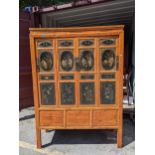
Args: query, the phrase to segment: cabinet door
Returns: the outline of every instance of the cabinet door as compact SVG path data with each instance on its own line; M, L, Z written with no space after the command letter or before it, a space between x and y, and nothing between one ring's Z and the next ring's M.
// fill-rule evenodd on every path
M36 46L36 54L37 72L38 79L39 97L40 104L41 106L50 105L56 105L58 99L57 98L56 91L57 87L56 67L56 56L55 45L55 41L51 39L37 39L35 40Z
M59 101L59 105L63 106L64 105L75 105L76 103L76 78L75 61L76 54L75 45L75 39L71 38L65 38L61 39L57 39L56 42L58 57L58 62L57 66L58 70L58 87Z
M78 76L78 93L79 91L78 101L79 105L93 105L93 107L96 103L96 91L97 93L96 86L96 48L96 39L92 37L90 38L79 38L77 39L78 49L79 67Z
M99 47L99 52L98 56L99 60L99 67L98 71L99 75L99 85L100 89L99 93L100 105L109 105L117 104L116 91L117 90L119 90L117 82L118 78L118 72L117 68L118 62L118 54L119 50L118 39L117 37L104 37L98 39Z

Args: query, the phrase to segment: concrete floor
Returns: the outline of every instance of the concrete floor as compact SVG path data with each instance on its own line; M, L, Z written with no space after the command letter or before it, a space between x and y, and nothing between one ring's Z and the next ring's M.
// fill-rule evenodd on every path
M19 134L20 139L20 143L19 154L22 155L134 155L135 153L135 143L134 141L135 137L134 133L135 127L132 121L127 117L124 118L124 127L123 140L124 146L122 149L118 149L116 143L116 131L110 130L61 130L47 132L47 134L43 129L42 134L42 140L43 148L41 149L36 149L35 144L35 128L34 115L34 111L33 107L29 107L31 108L23 109L20 113L20 121L19 125L20 135Z

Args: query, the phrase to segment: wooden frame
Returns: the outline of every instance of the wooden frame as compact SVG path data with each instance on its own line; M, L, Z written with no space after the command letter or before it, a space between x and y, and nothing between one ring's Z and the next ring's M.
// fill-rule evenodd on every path
M117 26L104 26L92 27L70 28L31 28L30 31L31 62L32 65L33 89L35 109L36 131L36 136L37 148L41 148L41 129L117 129L117 146L122 148L122 130L123 126L122 122L123 118L122 113L123 83L123 70L124 36L123 25L119 25ZM60 71L59 68L60 67L59 60L59 50L72 49L74 57L79 57L79 49L85 49L93 49L94 59L95 59L94 64L95 63L93 71L78 71L75 69L71 71ZM115 48L118 63L116 67L113 71L105 70L100 69L100 48ZM41 49L45 51L51 50L53 51L54 65L54 70L47 72L38 72L37 68L38 68L37 63L38 53ZM115 82L115 104L101 104L100 97L100 82ZM81 105L80 100L80 83L94 82L95 99L95 103L87 105ZM55 89L55 105L44 105L41 101L40 87L40 83L54 83ZM60 84L62 83L74 83L75 91L75 104L71 105L61 105L61 93ZM110 38L116 38L116 45L100 46L99 39L104 38ZM53 42L52 47L35 48L37 45L36 40L52 40ZM89 47L79 46L79 40L85 39L89 39L89 38L94 40L94 44ZM73 40L73 47L59 47L58 41L63 39L68 40ZM114 78L102 79L100 75L104 73L114 73ZM69 74L74 75L74 79L70 80L59 79L61 75L67 75ZM82 79L79 77L83 74L89 75L88 73L93 75L95 77L92 79ZM54 79L46 80L40 80L41 75L47 76L51 75L54 76Z

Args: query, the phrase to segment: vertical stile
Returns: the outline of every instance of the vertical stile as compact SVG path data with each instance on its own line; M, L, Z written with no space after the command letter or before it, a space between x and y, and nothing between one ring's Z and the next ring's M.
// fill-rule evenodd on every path
M99 54L99 39L97 38L95 38L95 45L96 59L96 73L95 71L96 77L96 83L95 81L96 85L96 106L99 106L100 102L100 82L99 84L100 78L100 70L99 66L100 68L99 63L100 63Z
M78 38L74 38L74 62L75 68L74 72L75 76L75 95L76 105L78 108L79 104L79 75L77 71L76 70L76 62L75 61L78 56Z
M76 65L75 67L75 92L76 104L77 108L80 104L80 99L79 101L80 97L80 93L78 92L80 92L79 85L80 85L79 78L80 76L78 71L76 71ZM74 38L74 48L75 56L74 61L75 59L75 58L79 57L78 41L78 38Z
M55 77L55 89L56 91L55 90L56 98L56 107L59 107L59 92L58 77L59 79L58 70L58 60L57 62L58 58L58 54L57 41L56 39L53 39L53 51L55 59L54 61L55 63L55 69L54 67L55 71L55 75L54 73ZM57 91L58 93L56 93Z

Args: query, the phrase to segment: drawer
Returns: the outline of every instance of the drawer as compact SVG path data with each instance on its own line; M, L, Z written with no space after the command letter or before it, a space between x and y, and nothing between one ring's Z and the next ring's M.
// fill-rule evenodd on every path
M66 111L66 123L67 127L75 127L86 126L86 127L90 126L90 111L88 110L68 110L70 111Z
M40 126L46 126L59 127L63 127L64 123L63 117L64 119L63 114L64 112L60 110L56 111L58 110L54 110L52 111L40 111Z
M117 118L118 114L117 110L94 110L92 114L92 123L93 127L108 126L113 126L117 125Z

